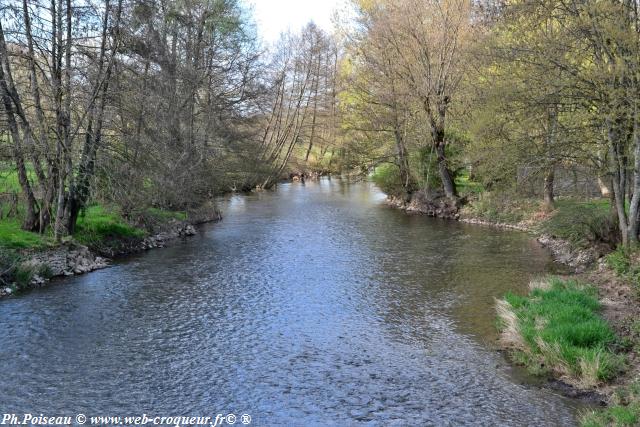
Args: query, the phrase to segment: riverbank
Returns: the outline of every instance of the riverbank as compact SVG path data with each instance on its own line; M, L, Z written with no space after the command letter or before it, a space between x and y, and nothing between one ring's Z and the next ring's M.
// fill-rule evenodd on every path
M602 245L578 244L568 238L558 236L562 224L557 225L547 223L550 219L549 214L534 211L528 212L527 216L515 217L510 221L499 215L490 216L476 210L473 203L464 198L454 201L441 197L433 199L428 197L423 191L417 191L409 200L389 195L386 201L388 205L405 211L409 213L423 214L432 217L457 221L473 225L486 226L531 233L541 245L548 249L555 261L571 268L573 272L580 273L586 271L597 261L611 251Z
M196 225L220 220L222 215L212 203L188 213L170 212L150 209L144 216L139 216L134 225L111 213L105 213L101 206L90 213L90 219L84 218L79 222L79 230L76 235L57 244L50 243L34 237L34 245L22 248L2 248L1 270L5 272L5 284L0 287L0 298L5 297L29 289L46 285L52 278L83 274L107 267L112 259L156 248L162 248L180 238L185 238L196 234ZM23 241L31 236L19 235Z
M530 297L508 295L498 302L497 308L501 326L501 347L508 351L513 362L525 366L534 374L546 376L551 387L568 396L606 403L609 408L582 415L581 423L588 426L613 425L635 425L640 422L640 387L636 381L640 376L640 298L639 273L634 267L638 260L628 256L626 260L620 260L620 253L613 251L608 219L610 212L607 199L582 201L566 199L556 201L556 209L549 211L542 208L540 202L535 200L483 200L482 196L453 203L442 199L430 200L420 191L409 200L389 196L386 204L405 211L477 225L493 227L530 233L543 247L547 248L555 261L570 268L570 272L559 279L541 279L533 282ZM557 329L565 329L566 336L547 333L545 337L552 342L546 342L540 335L555 319L539 305L542 297L552 300L548 306L566 314L577 308L569 303L577 298L588 300L594 304L588 316L579 318L589 320L583 324L574 319L560 324ZM601 332L600 340L591 341L583 348L568 346L568 342L580 335L589 342L595 329ZM519 305L517 311L512 307L513 302ZM563 300L567 292L572 298ZM597 322L598 328L590 329Z

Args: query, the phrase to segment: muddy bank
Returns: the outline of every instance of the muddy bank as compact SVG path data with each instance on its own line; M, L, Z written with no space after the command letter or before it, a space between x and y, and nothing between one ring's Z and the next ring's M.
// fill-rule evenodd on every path
M150 235L143 238L113 238L88 246L83 245L71 240L66 241L54 247L41 250L31 250L21 253L22 260L18 266L21 271L29 272L31 276L27 284L21 285L21 290L46 285L50 279L57 277L79 275L107 267L111 259L157 248L163 248L175 240L192 236L197 233L195 225L218 221L222 218L220 212L214 208L197 210L189 215L189 220L181 221L173 219L166 222L149 225ZM8 287L0 287L0 298L14 294L16 286Z

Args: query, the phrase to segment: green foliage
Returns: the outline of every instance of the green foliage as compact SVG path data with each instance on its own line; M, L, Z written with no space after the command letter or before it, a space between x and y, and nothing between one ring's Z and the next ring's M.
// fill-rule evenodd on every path
M423 147L410 154L410 168L414 173L418 180L418 186L421 188L438 189L442 187L442 182L439 173L436 153L429 147Z
M391 195L399 195L402 193L403 189L402 183L400 177L398 165L387 163L377 166L371 178L372 180L384 193Z
M429 145L410 152L410 167L413 174L416 177L419 188L439 189L443 187L439 171L439 168L436 151ZM460 183L464 186L469 182L469 175L464 163L464 149L468 143L468 137L464 134L459 132L454 129L447 130L446 138L448 142L445 148L445 155L447 159L447 164L452 174L456 184Z
M485 190L482 184L471 179L469 172L465 168L457 174L455 178L455 182L458 192L460 196L471 195L478 195L484 192Z
M0 247L0 284L7 286L13 282L13 275L14 275L16 266L20 263L20 257L16 251L2 247Z
M623 365L622 359L610 350L617 340L610 326L598 315L600 308L595 289L590 286L580 284L574 281L563 281L555 278L550 280L546 286L534 288L526 297L509 293L504 297L517 319L517 330L525 347L520 349L524 354L521 358L526 365L536 367L543 366L550 370L567 377L586 387L594 386L601 381L610 379L620 371Z
M556 200L556 209L550 218L542 224L541 231L569 241L577 246L585 247L595 243L603 242L613 246L617 237L616 223L612 219L609 200L605 199L599 199L588 201L570 200Z
M18 192L22 190L19 182L18 173L15 164L11 162L0 162L0 193L13 192ZM31 164L25 164L28 179L33 180L37 178Z
M631 268L631 262L630 258L629 249L621 246L611 253L607 255L606 260L608 266L619 276L623 276L629 273Z
M45 264L41 264L38 268L37 270L37 274L41 277L45 279L49 279L53 277L53 271L51 267L49 265Z
M142 238L145 234L145 232L129 224L114 210L108 210L101 206L96 205L88 208L78 220L75 236L73 237L81 243L89 245L97 244L110 239Z

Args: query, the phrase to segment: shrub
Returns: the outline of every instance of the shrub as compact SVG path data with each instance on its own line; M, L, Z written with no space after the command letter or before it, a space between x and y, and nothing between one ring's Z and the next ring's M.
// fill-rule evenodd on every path
M539 208L539 202L534 200L523 198L516 194L507 192L485 192L478 195L478 197L468 208L471 215L495 222L499 222L518 223L531 217Z
M0 285L6 286L12 283L13 281L15 270L20 261L20 257L17 252L9 249L0 247Z
M15 284L16 290L24 290L28 287L36 272L32 266L28 265L18 265L15 270L14 277Z

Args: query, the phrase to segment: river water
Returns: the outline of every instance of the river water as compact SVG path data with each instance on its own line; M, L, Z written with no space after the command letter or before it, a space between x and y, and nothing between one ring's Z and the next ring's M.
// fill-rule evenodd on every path
M524 291L529 278L554 268L547 253L525 234L407 215L383 205L384 195L369 184L325 179L318 183L280 185L278 191L226 198L222 203L224 221L204 227L201 234L168 247L121 260L109 268L83 276L58 281L48 287L0 301L0 413L59 415L97 415L212 416L230 413L251 415L251 425L412 425L575 425L575 404L549 391L529 384L527 376L511 369L496 349L494 299L509 290Z

